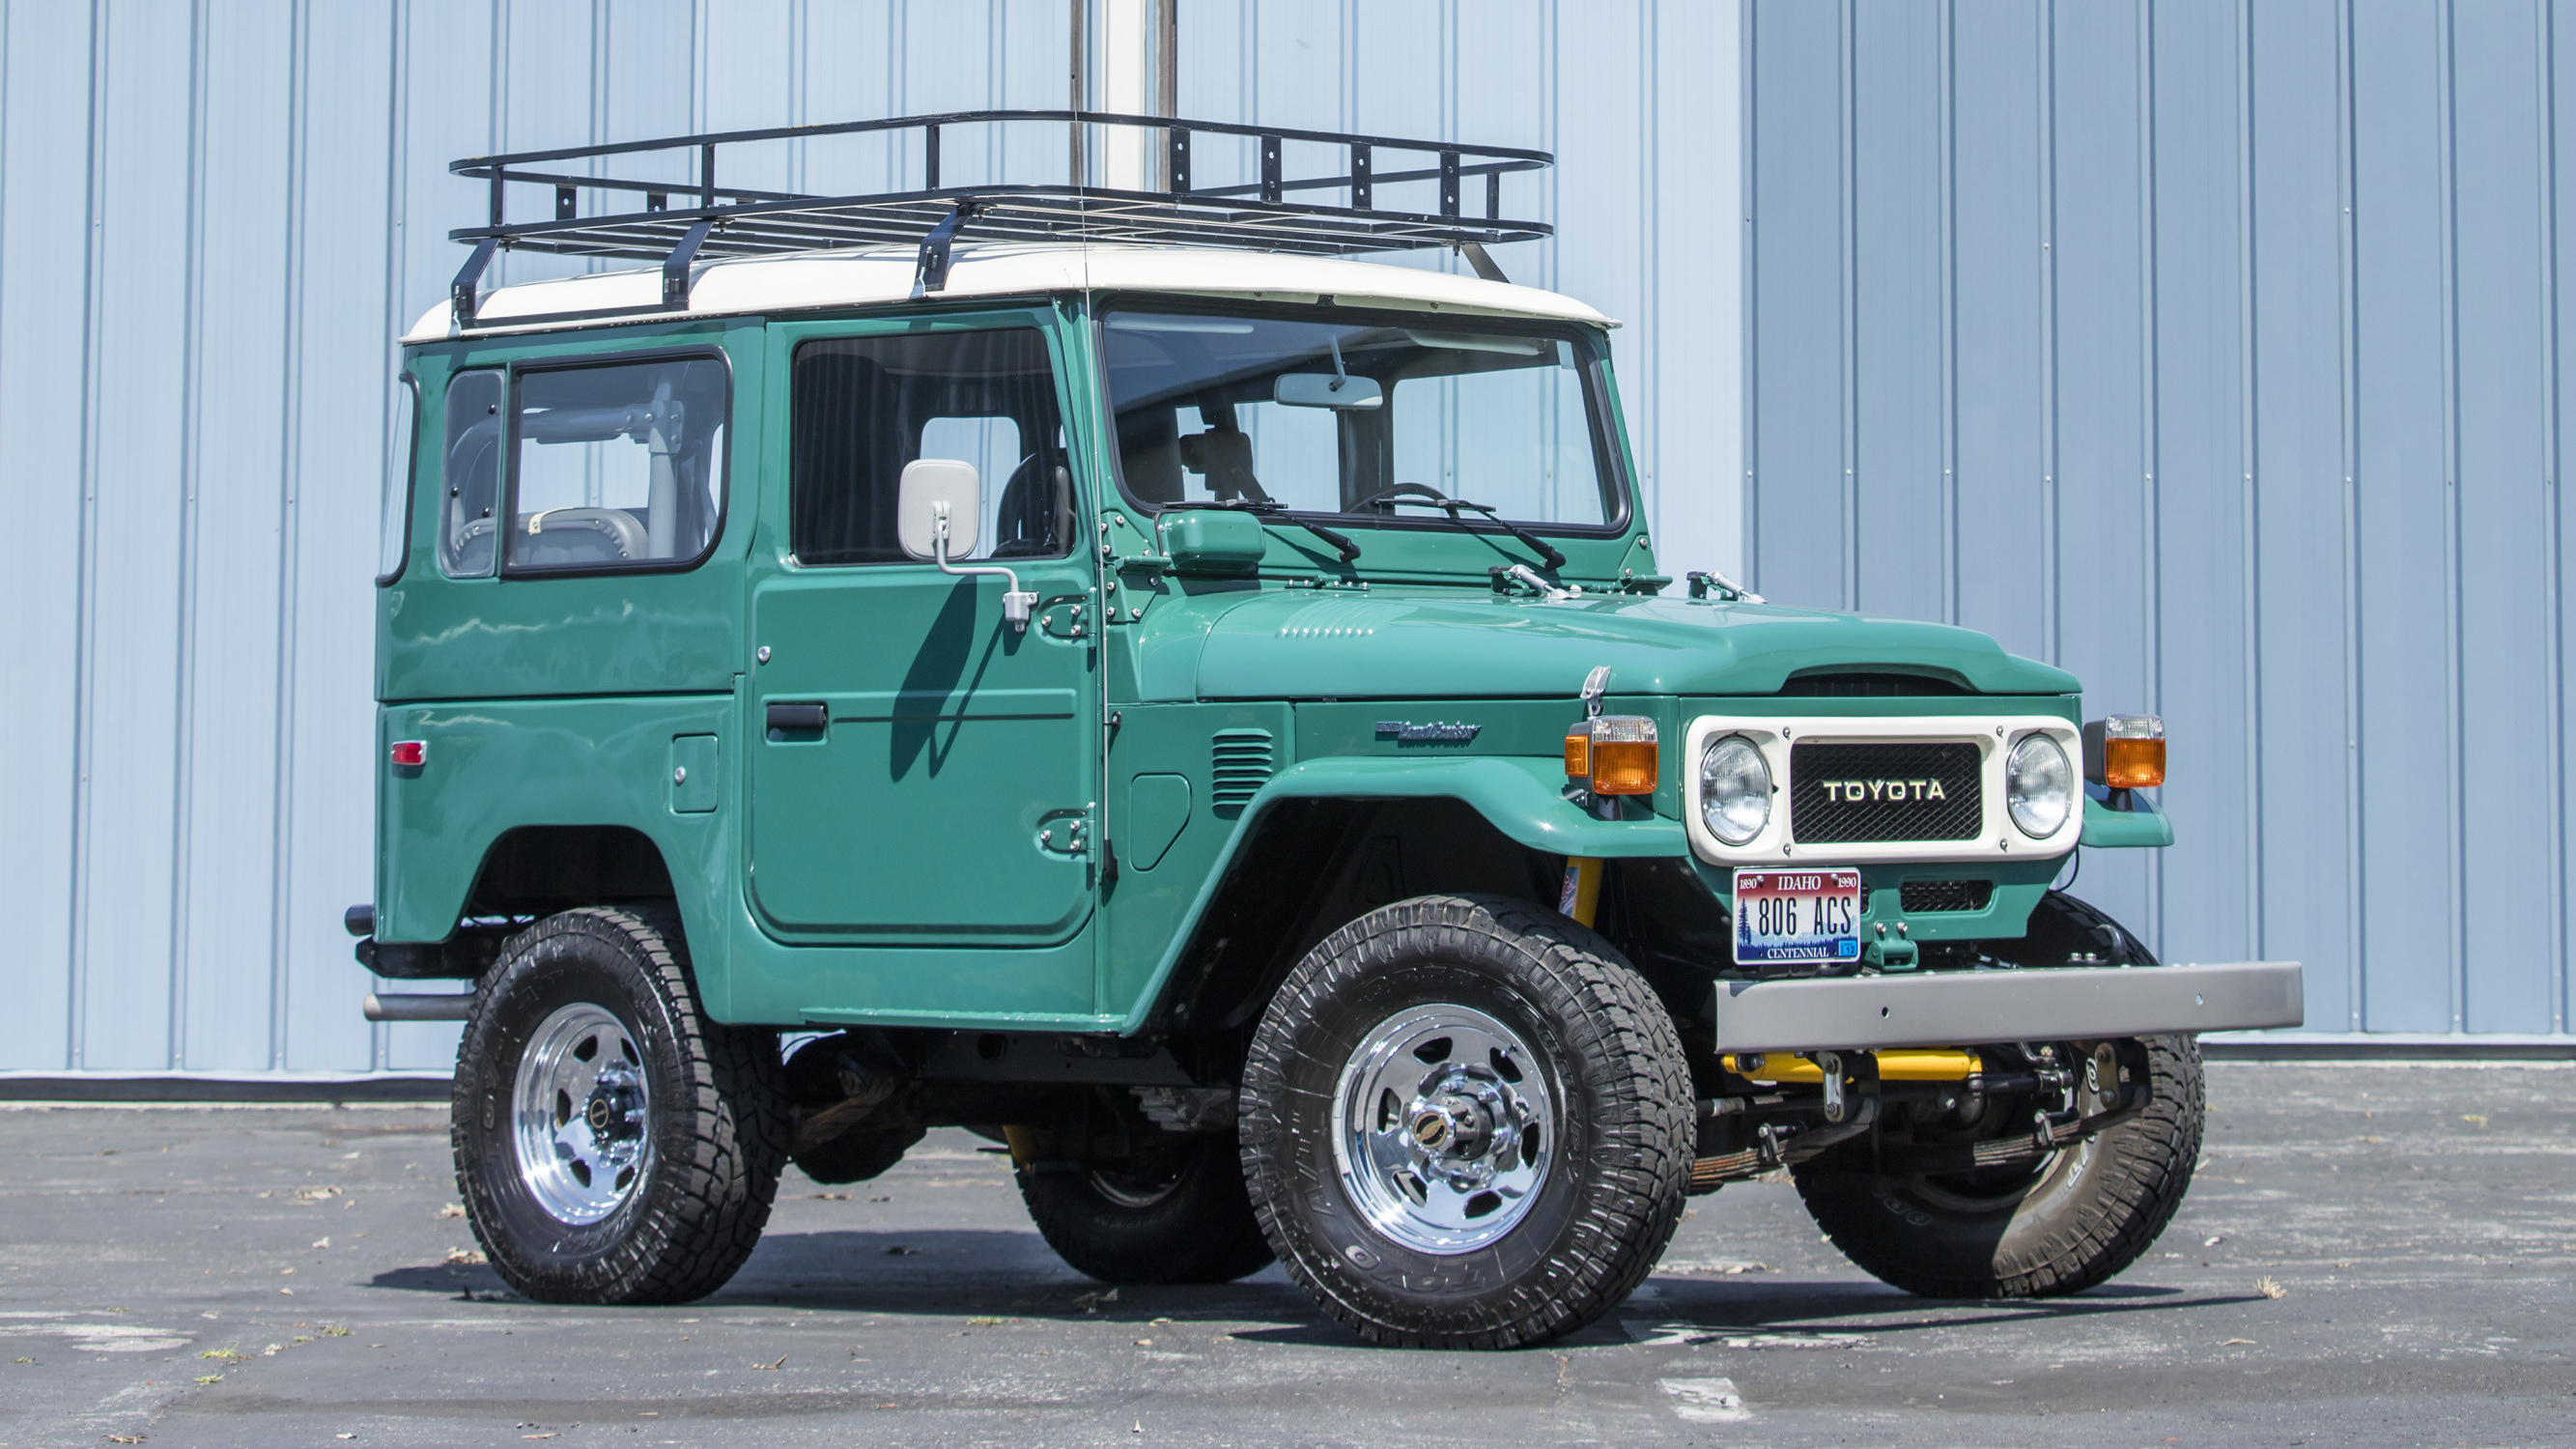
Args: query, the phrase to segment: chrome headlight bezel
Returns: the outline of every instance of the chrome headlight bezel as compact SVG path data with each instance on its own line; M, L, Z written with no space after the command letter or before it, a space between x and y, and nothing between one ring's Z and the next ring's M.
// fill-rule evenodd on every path
M2032 839L2046 839L2063 830L2076 802L2075 769L2062 743L2047 733L2035 732L2024 735L2010 746L2004 764L2004 811L2018 830Z
M1719 842L1739 849L1757 839L1770 825L1776 787L1768 760L1760 746L1742 733L1730 733L1706 742L1696 763L1700 822ZM1755 808L1747 812L1731 808L1748 803Z

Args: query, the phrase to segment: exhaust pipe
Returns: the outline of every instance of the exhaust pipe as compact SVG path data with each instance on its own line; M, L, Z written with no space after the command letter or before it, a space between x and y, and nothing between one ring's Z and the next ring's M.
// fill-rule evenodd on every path
M382 1022L463 1021L469 1018L475 997L473 993L435 994L413 993L370 993L364 997L363 1009L366 1020Z

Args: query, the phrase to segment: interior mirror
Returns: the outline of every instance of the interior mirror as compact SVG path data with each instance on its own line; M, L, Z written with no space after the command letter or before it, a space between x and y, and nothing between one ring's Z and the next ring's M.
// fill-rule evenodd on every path
M1346 373L1285 373L1275 379L1273 401L1284 406L1327 408L1341 410L1371 410L1383 406L1383 395L1379 383L1372 378Z
M897 523L899 544L910 557L928 561L942 556L933 546L940 517L946 517L945 559L971 558L977 545L981 506L979 473L973 464L961 460L922 458L907 464L900 476Z

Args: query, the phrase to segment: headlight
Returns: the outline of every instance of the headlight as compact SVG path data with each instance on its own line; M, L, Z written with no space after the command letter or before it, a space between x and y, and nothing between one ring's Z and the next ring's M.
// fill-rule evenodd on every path
M1746 845L1766 827L1770 815L1773 789L1770 771L1759 749L1743 735L1729 735L1707 745L1700 763L1700 805L1705 825L1720 841L1732 846Z
M2014 746L2007 759L2006 801L2015 826L2034 838L2052 835L2065 823L2073 801L2073 772L2064 748L2046 734L2030 734Z

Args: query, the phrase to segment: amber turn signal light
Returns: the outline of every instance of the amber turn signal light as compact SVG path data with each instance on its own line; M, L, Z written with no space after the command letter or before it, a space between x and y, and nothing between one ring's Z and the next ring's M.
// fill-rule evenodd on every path
M2087 780L2117 790L2160 787L2165 779L2165 731L2160 717L2149 715L2115 715L2086 723L2082 731Z
M1595 795L1649 795L1655 790L1659 772L1659 756L1655 721L1639 716L1597 716L1570 727L1564 739L1564 759L1568 777Z

